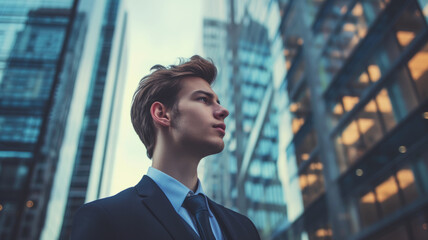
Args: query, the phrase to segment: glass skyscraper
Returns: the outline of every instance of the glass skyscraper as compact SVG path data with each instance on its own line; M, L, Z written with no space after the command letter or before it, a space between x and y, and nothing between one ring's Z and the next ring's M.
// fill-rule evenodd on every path
M342 1L280 1L279 3L281 15L280 31L284 49L286 74L280 90L286 103L280 121L289 126L292 132L284 137L287 141L283 163L284 178L290 224L277 229L275 239L424 239L428 237L427 219L428 195L428 161L426 149L428 132L428 104L427 100L428 86L428 50L427 1L374 0Z
M277 173L278 147L278 134L277 107L274 103L275 94L272 63L275 56L271 55L272 40L268 28L261 19L269 14L270 8L266 5L258 11L253 11L258 7L243 1L219 1L216 8L225 9L221 16L213 16L207 13L204 22L204 32L203 36L205 55L212 58L219 69L219 73L214 88L225 107L230 111L230 116L226 118L227 132L225 139L225 148L222 153L208 158L205 163L204 185L208 195L217 201L250 217L254 222L262 237L268 239L275 227L285 221L286 211L281 184Z
M58 224L58 219L64 218L62 214L67 197L73 197L73 192L69 187L75 176L88 178L91 170L86 168L86 172L72 175L73 166L67 170L67 165L78 165L79 160L70 159L74 144L72 130L77 133L81 127L83 133L87 123L83 119L82 104L90 101L100 109L106 98L110 98L111 107L105 104L104 108L113 111L115 105L112 99L120 99L123 84L118 82L112 87L108 87L107 81L96 80L112 75L111 79L117 78L117 74L123 67L109 65L109 55L113 39L114 27L102 26L104 7L117 8L117 3L102 1L93 2L64 0L52 1L0 1L0 147L0 239L38 239L43 235L45 239L53 239L53 235L42 233L46 231L50 234L55 226L45 224L46 220ZM110 35L99 41L96 33L110 31ZM97 97L92 96L91 91L93 84L98 87ZM98 113L98 117L90 121L95 122L105 116ZM110 117L110 123L101 126L108 127L114 120ZM116 53L124 49L116 47ZM88 143L87 148L96 148ZM65 192L58 192L57 189L65 189ZM91 74L96 68L98 73ZM102 179L98 173L98 182ZM108 54L100 57L100 53ZM120 31L117 35L125 33ZM97 44L103 43L99 48ZM114 44L118 45L119 39Z
M220 88L228 88L221 97L227 99L231 114L228 119L228 133L225 151L216 160L208 159L206 170L206 184L224 194L220 201L249 216L255 223L263 239L401 239L428 239L428 157L426 149L428 142L428 23L428 2L423 0L273 0L259 1L231 0L222 2L228 14L224 29L218 31L217 40L226 31L226 54L220 59L221 71L227 71L229 82L222 80ZM203 33L207 50L216 35ZM221 29L220 25L206 20L204 26ZM282 196L286 204L270 206L271 199L282 201ZM220 52L205 51L208 57ZM221 160L230 164L225 167L219 164Z

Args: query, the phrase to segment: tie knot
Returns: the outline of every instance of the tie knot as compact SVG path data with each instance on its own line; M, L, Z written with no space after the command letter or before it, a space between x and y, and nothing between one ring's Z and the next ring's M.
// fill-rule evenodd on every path
M183 207L189 211L194 215L201 211L208 211L208 208L207 208L204 196L200 194L197 195L187 196L183 203Z

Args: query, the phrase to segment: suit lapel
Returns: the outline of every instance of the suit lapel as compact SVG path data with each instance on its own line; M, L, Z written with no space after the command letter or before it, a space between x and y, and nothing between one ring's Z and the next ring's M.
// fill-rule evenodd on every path
M165 228L173 239L194 239L193 235L186 230L187 229L183 222L184 221L175 210L163 192L151 178L145 175L140 182L135 187L138 193L142 198L142 202Z
M226 216L224 210L217 204L208 198L209 206L211 210L215 216L220 226L222 232L226 240L236 240L240 239L239 235L237 235L237 229L233 229L235 225L230 222L230 217Z

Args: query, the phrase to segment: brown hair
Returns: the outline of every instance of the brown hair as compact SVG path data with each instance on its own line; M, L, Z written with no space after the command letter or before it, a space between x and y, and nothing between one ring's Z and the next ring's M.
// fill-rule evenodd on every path
M181 88L181 79L188 77L199 77L205 80L211 85L217 74L217 69L211 60L207 60L197 55L193 55L188 61L181 59L179 65L171 65L167 67L160 65L156 65L151 68L152 73L145 76L140 80L138 87L134 94L131 109L131 119L134 129L145 146L147 150L147 157L152 158L156 140L156 136L155 127L151 116L150 109L152 104L157 101L161 102L169 109L175 109L178 114L177 104L177 95Z

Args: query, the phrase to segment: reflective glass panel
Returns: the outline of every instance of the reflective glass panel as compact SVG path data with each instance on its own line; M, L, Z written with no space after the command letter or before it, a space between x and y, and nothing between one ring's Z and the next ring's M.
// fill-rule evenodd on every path
M415 180L413 172L409 167L406 167L399 170L396 175L397 175L397 179L399 183L399 186L403 193L406 203L409 203L413 201L418 198L419 195L418 190L416 187Z
M419 240L428 239L428 221L427 217L420 213L411 220L411 226L414 239Z
M379 116L377 110L377 106L375 101L371 100L363 109L363 110L358 113L358 125L361 133L363 137L364 144L367 150L382 138L383 134L379 120Z
M377 199L380 204L382 210L383 216L385 216L395 211L400 208L401 205L399 199L397 182L393 176L391 176L386 180L379 185L377 186L375 190Z
M361 197L359 201L359 205L360 221L362 226L366 226L370 225L379 219L379 217L377 213L376 204L376 198L374 193L370 191Z
M341 134L336 137L336 152L338 157L340 168L342 172L347 169L347 167L353 164L357 158L361 156L365 152L365 148L361 138L357 123L356 121L352 121L342 132Z
M324 191L324 180L322 172L323 166L318 157L312 161L309 165L302 173L299 177L300 187L301 188L304 205L306 207L319 197Z
M296 148L296 153L297 163L299 167L304 161L308 160L310 156L317 144L316 133L313 129L304 136L304 137L303 141L298 144Z
M415 82L420 97L422 101L428 99L428 48L428 44L427 44L417 53L416 53L408 63L408 67L412 78Z

